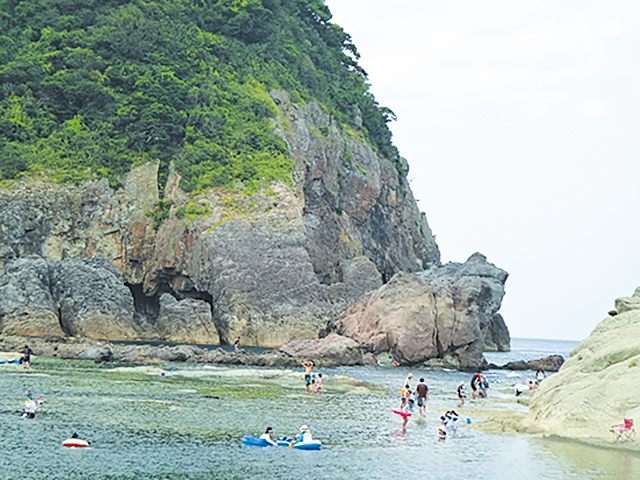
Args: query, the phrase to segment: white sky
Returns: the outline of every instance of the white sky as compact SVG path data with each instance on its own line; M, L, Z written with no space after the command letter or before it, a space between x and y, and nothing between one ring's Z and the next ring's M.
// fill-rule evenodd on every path
M411 187L434 232L444 261L464 261L476 250L510 274L501 311L513 337L583 339L606 314L616 297L632 295L640 280L640 1L543 0L459 1L413 0L325 0L334 15L333 20L351 34L379 104L392 108L399 120L391 125L395 144L410 164Z

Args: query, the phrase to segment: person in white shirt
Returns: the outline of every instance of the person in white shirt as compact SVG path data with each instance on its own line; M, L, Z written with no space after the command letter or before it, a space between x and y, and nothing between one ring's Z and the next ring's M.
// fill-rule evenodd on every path
M295 441L294 439L293 445L300 443L307 443L313 441L312 436L308 426L307 425L303 425L300 429L300 433L297 435Z
M265 433L260 436L260 439L266 440L268 442L272 445L277 445L271 438L271 434L273 433L273 429L271 427L267 427Z
M411 373L409 373L406 378L403 384L403 387L409 385L409 389L410 387L410 382L413 377L413 374Z

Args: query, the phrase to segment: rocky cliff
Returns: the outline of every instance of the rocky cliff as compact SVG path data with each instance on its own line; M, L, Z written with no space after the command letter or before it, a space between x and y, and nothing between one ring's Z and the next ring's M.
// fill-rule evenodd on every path
M562 366L559 372L544 380L532 399L528 416L522 423L521 430L576 439L599 445L612 445L615 438L610 431L612 424L621 424L624 418L633 418L637 423L640 418L640 336L640 287L631 297L619 298L615 301L617 315L607 317L591 332L590 336L571 352L571 356ZM619 447L639 449L635 442L616 443Z
M163 339L180 342L229 343L238 335L244 345L279 346L296 337L312 338L364 295L409 279L393 276L404 271L417 286L416 296L401 301L418 304L403 322L412 323L417 311L430 312L411 329L427 329L417 337L430 337L418 356L411 356L394 340L387 344L390 351L409 363L451 354L480 361L482 349L508 349L508 333L498 311L507 274L475 256L463 265L440 266L440 254L424 215L418 209L406 179L406 161L392 162L377 154L359 132L360 125L339 125L316 104L294 105L285 91L275 91L270 95L280 114L273 131L285 140L296 168L290 184L277 182L251 192L239 184L233 189L213 189L190 197L180 189L180 176L171 169L161 200L157 164L145 164L132 170L115 190L104 180L64 186L33 178L7 184L0 191L0 333L7 335L60 335L116 339ZM368 346L370 341L350 332L349 312L339 330ZM369 300L362 300L350 312L366 311Z

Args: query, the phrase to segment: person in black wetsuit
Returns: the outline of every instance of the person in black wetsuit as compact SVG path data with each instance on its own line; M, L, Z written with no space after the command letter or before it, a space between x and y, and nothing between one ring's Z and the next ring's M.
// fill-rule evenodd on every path
M461 403L460 402L460 406L464 405L464 401L466 397L466 395L464 389L464 382L461 382L459 386L456 391Z
M471 381L472 395L473 400L478 396L485 397L484 389L483 384L482 377L480 372L479 372L473 376Z

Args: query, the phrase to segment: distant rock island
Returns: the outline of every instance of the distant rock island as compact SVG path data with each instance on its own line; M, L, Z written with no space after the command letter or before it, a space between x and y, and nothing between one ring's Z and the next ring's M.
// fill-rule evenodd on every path
M640 383L640 287L629 297L616 298L614 311L598 325L584 341L571 352L571 357L564 363L559 372L544 380L531 401L529 412L520 427L520 431L575 439L596 445L639 450L636 442L615 442L615 436L610 431L613 424L622 424L624 418L634 419L636 423L640 421L640 403L637 390Z

